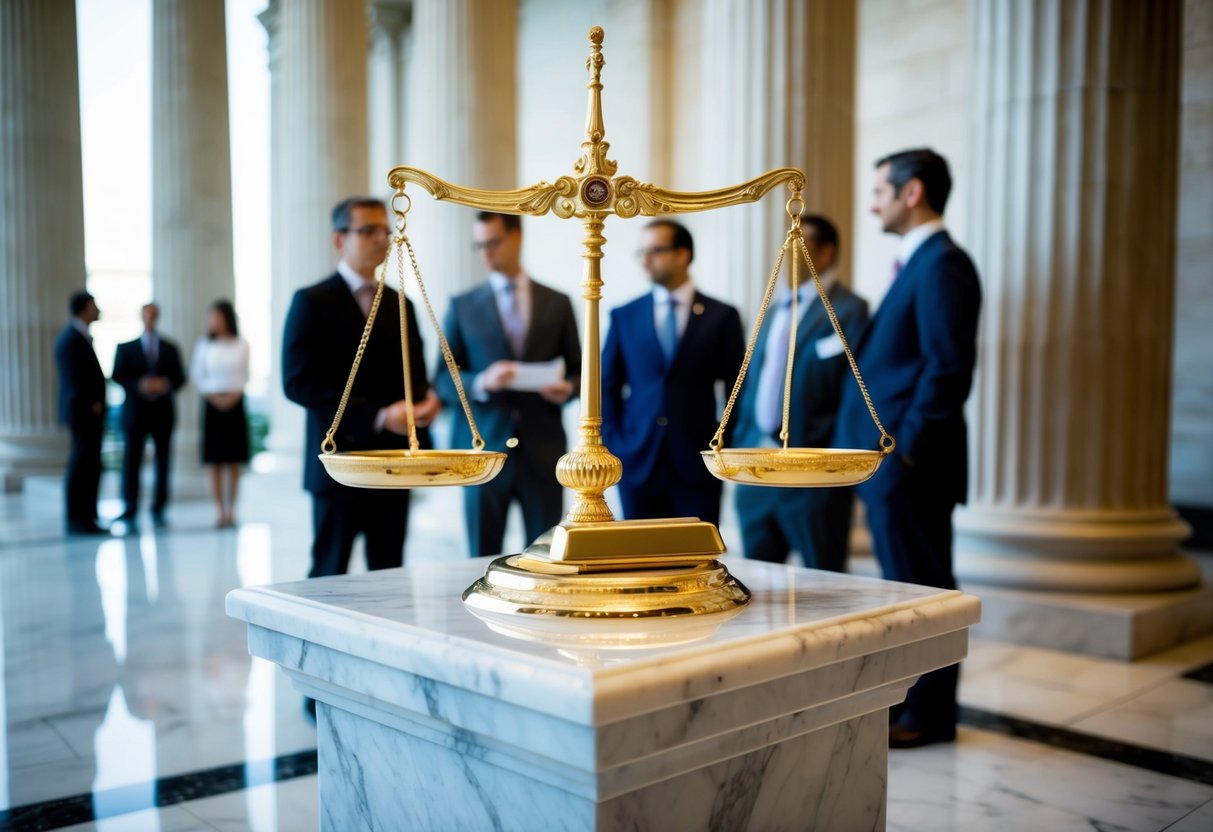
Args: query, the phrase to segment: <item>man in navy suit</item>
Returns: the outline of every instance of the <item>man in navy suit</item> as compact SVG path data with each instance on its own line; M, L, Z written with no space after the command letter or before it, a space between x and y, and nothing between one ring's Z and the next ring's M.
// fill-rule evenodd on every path
M790 550L796 549L807 567L841 571L845 569L853 496L850 488L778 488L740 485L736 490L736 503L746 557L777 563L785 562ZM827 447L831 440L843 384L855 384L840 340L828 316L806 266L797 298L798 321L789 414L789 447ZM739 400L733 442L739 447L781 447L782 410L791 317L791 290L787 287L773 303L756 344L753 361ZM801 219L807 249L849 343L856 343L868 321L868 304L839 282L834 268L840 240L834 224L824 217L810 214Z
M162 337L156 329L159 313L158 305L149 302L142 307L144 331L140 338L119 344L115 356L112 379L123 387L126 396L121 416L124 439L123 483L124 512L120 519L124 520L129 532L134 530L139 500L140 476L146 439L150 435L154 444L156 467L152 515L155 525L162 526L168 500L172 434L175 420L174 394L186 383L178 348L171 340Z
M530 278L521 265L522 230L519 216L481 211L473 227L474 244L490 273L485 283L452 299L443 327L487 450L506 451L518 440L499 476L485 484L464 488L465 514L470 552L475 557L501 553L509 504L519 502L528 540L533 540L561 521L563 491L555 477L555 465L566 450L566 436L562 421L562 406L576 393L581 369L581 351L573 309L569 297ZM456 448L471 448L472 436L447 367L439 365L435 385L444 404L452 410L452 445ZM564 375L537 389L514 389L520 362L547 362L563 359Z
M952 512L967 492L967 441L963 407L972 385L981 294L976 270L968 255L952 241L941 219L952 184L946 161L928 148L898 152L877 161L872 211L882 220L883 230L902 237L893 282L855 353L876 409L897 446L873 478L857 488L867 508L875 553L887 579L945 588L956 588L952 567ZM955 739L957 665L923 675L910 691L904 704L890 711L890 746L907 747ZM843 447L876 448L879 438L858 388L845 387L835 443Z
M69 300L70 321L57 338L54 349L59 378L59 420L70 429L71 444L65 479L66 529L69 534L109 534L97 524L97 502L102 465L101 454L105 415L106 380L96 356L88 329L101 315L92 295L83 290L74 293Z
M337 410L376 292L375 270L388 251L390 232L385 204L373 198L355 197L340 202L332 211L332 243L340 259L334 274L295 293L285 322L282 357L283 386L288 399L305 407L304 486L312 495L314 536L310 577L345 574L355 537L364 534L368 569L375 570L402 565L409 507L409 490L356 489L339 484L330 477L317 456ZM341 422L334 439L338 452L408 448L398 294L385 285L373 328ZM428 427L441 406L428 384L419 329L412 301L406 301L415 418L422 446L429 446Z
M643 228L639 255L653 285L652 291L612 311L602 360L603 436L606 445L624 463L620 493L625 518L696 517L714 523L719 523L721 483L709 473L701 458L716 429L720 410L716 393L716 383L733 384L745 352L738 310L697 291L687 270L694 257L693 240L685 226L662 218Z

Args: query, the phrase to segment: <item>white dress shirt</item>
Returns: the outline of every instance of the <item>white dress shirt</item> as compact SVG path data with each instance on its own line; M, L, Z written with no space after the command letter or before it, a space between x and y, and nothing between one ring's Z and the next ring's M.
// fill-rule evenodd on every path
M212 339L206 338L199 339L194 349L191 361L190 378L201 395L242 391L249 381L249 345L242 337L238 337Z
M934 234L945 230L943 219L935 219L917 226L906 233L901 239L897 260L903 268L921 245Z
M517 312L524 326L524 331L529 331L531 319L531 282L528 275L524 272L520 272L513 280L500 272L493 271L488 274L488 281L493 291L498 310L503 319L508 313L510 301L509 285L513 283Z

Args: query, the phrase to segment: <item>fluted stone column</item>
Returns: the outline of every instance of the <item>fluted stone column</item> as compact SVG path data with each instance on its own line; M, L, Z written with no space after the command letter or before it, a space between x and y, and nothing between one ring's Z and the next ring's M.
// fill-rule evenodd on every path
M1014 4L972 3L974 93L970 238L986 295L979 344L979 365L971 405L972 471L969 506L957 516L957 572L962 581L1025 588L1082 591L1152 591L1188 587L1200 578L1196 566L1176 552L1188 529L1168 506L1167 467L1172 356L1180 1L1144 3L1027 0Z
M704 98L700 129L685 146L699 148L697 177L685 187L714 188L746 181L771 168L793 166L806 170L807 182L804 198L807 211L827 215L839 228L842 244L840 269L849 276L853 193L853 172L856 6L848 0L809 0L800 4L767 0L747 4L724 0L708 0L702 10L701 94ZM790 223L784 207L790 193L783 187L756 205L713 212L704 224L713 230L697 237L697 278L710 268L722 284L712 287L739 304L748 322L757 312L764 286Z
M387 172L396 165L402 164L405 157L405 143L404 139L406 102L405 85L406 45L410 39L406 37L411 11L406 0L372 0L370 6L371 44L368 73L369 165L368 194L387 195L392 191L387 182Z
M6 491L18 488L24 474L60 470L66 459L66 436L57 428L57 377L52 348L58 331L66 324L68 294L85 286L81 141L75 0L9 0L0 4L0 206L0 354L0 474Z
M287 401L282 393L280 355L283 326L293 292L332 273L337 260L331 241L330 217L333 206L344 197L364 194L368 184L367 78L369 31L365 0L295 0L273 4L261 18L270 34L271 95L272 291L273 362L270 381L271 445L281 451L297 450L303 441L303 410Z
M233 245L231 165L224 0L152 0L152 273L153 297L161 307L160 330L181 345L183 362L189 362L196 340L205 333L205 309L219 297L235 301ZM178 397L176 443L182 463L198 461L200 403L195 388L189 384Z
M412 12L412 52L409 62L406 164L427 169L443 179L476 188L501 189L521 186L517 178L516 123L516 67L517 15L516 0L483 3L473 0L415 0ZM437 203L422 189L409 186L413 205L409 225L421 268L438 315L443 315L449 297L474 285L484 278L484 267L471 247L471 227L476 211L465 207ZM436 339L426 332L427 349L433 353Z

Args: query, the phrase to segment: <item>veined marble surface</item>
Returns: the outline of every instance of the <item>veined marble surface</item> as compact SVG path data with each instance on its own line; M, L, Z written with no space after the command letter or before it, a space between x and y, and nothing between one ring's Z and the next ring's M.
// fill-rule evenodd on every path
M917 675L964 658L968 627L979 618L979 600L967 594L749 561L729 563L754 596L738 615L686 620L689 641L666 620L654 626L654 644L637 649L573 648L500 634L463 607L460 593L482 573L488 559L454 564L426 564L371 574L236 590L228 595L228 613L249 622L250 651L285 668L302 692L318 701L322 829L373 828L386 817L422 828L569 829L662 828L688 821L695 828L793 828L811 818L817 829L869 828L883 825L887 758L887 708L900 700ZM600 622L568 621L565 631L601 633Z
M227 613L257 627L463 690L522 706L542 701L544 713L582 724L604 724L684 701L689 701L962 630L979 620L979 600L962 593L730 558L728 567L753 592L753 600L739 615L724 621L714 633L693 643L647 649L570 655L570 651L497 634L463 607L459 594L483 572L487 560L447 564L422 564L397 570L234 590L227 598Z

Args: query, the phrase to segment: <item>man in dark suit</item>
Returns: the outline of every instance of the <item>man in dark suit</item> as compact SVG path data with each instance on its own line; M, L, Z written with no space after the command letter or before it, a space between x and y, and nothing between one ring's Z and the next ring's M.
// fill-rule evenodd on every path
M853 496L850 488L779 488L739 485L736 490L736 503L745 554L750 558L783 564L792 548L799 552L806 567L840 571L845 569ZM792 447L827 447L831 440L843 384L855 384L844 351L806 266L797 296L798 318L790 404L788 445ZM791 318L791 289L785 289L769 309L738 404L733 443L739 447L781 447L782 412ZM801 219L807 249L849 343L856 343L868 321L868 304L839 282L834 268L839 245L838 231L827 218L810 214Z
M123 483L124 512L121 517L130 532L134 530L139 501L140 477L146 439L150 434L154 445L156 465L155 487L152 508L153 523L158 526L164 525L164 514L168 501L172 435L175 419L174 395L186 381L177 345L157 332L159 310L157 304L149 303L141 307L144 331L140 338L120 344L116 350L112 378L125 392L122 420L124 440Z
M97 502L101 472L101 453L105 414L106 380L96 356L87 328L101 316L94 299L87 291L77 291L69 300L70 321L57 338L55 346L55 355L59 378L59 418L71 431L71 444L65 479L66 529L69 534L108 534L107 530L97 525Z
M941 220L952 183L945 159L928 149L901 151L878 161L872 208L886 231L902 237L892 285L857 348L856 357L879 417L896 440L895 450L872 479L857 488L867 508L875 552L887 579L945 588L956 588L952 567L952 513L956 504L964 501L967 489L967 442L963 406L972 384L981 296L977 273L968 255L951 240ZM958 665L922 675L901 706L891 709L890 746L906 748L955 737ZM843 447L875 448L879 437L858 388L844 388L835 443Z
M306 409L306 434L304 450L304 487L312 493L314 538L309 578L346 573L353 543L358 534L365 535L367 567L374 570L401 566L407 526L409 499L408 490L353 489L331 479L317 456L336 413L376 291L375 271L389 248L390 232L386 209L381 200L351 197L335 206L332 213L332 243L340 258L334 275L295 292L284 328L282 367L285 396ZM409 447L400 335L399 297L395 291L385 286L374 325L335 440L338 452ZM411 381L417 426L425 428L441 407L426 378L422 342L412 302L406 300L409 331ZM428 447L428 431L420 430L419 439Z
M555 477L555 464L566 449L566 436L562 422L562 407L577 391L582 355L570 298L530 278L521 266L522 225L518 216L481 212L473 226L473 240L489 271L487 282L452 299L443 327L487 450L506 451L510 439L518 440L501 473L489 483L464 489L465 513L470 551L474 557L501 553L507 513L512 500L520 504L528 540L533 540L562 520L562 489ZM440 363L435 384L442 402L452 411L452 447L470 448L472 437L447 368ZM535 390L514 389L521 362L547 362L563 359L564 374Z
M603 437L607 447L623 461L623 474L619 487L624 516L628 519L692 516L718 524L722 483L710 474L699 455L707 448L718 424L720 409L716 393L716 383L733 384L746 350L737 309L696 291L688 271L694 255L692 236L682 225L665 219L654 221L642 230L640 257L653 286L652 291L612 311L602 362L603 412Z

